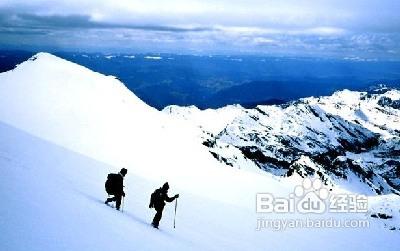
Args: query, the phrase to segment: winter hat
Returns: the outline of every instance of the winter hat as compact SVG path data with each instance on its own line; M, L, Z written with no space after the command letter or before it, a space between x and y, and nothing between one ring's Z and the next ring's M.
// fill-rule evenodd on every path
M168 188L169 190L169 185L167 181L165 184L164 182L164 186L163 184L162 188L167 190Z
M120 171L121 174L125 176L127 173L127 169L126 168L122 168Z

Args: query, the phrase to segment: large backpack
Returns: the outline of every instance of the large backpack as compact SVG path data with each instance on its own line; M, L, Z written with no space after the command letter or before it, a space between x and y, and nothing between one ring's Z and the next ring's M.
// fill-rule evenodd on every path
M150 201L149 208L154 208L156 204L160 199L161 195L160 196L160 192L161 194L160 189L156 189L151 195Z
M105 183L105 189L108 194L112 194L115 193L116 189L116 181L114 181L118 178L118 174L116 174L110 173L109 175L108 173L107 179Z

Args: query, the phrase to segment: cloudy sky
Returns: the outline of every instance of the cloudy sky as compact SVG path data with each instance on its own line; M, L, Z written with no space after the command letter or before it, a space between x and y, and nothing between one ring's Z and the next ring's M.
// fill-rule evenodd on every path
M345 57L400 60L400 0L214 0L88 0L0 0L0 48L10 48L40 50L55 50L117 52L158 52L220 54L250 54Z

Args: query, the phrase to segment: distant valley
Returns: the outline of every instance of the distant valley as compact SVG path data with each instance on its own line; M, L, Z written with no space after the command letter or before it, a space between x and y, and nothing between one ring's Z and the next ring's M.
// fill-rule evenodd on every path
M239 104L250 109L261 104L280 104L300 98L312 96L329 95L338 90L347 89L358 91L363 91L380 84L384 84L393 87L400 87L400 62L388 61L384 62L364 59L328 59L254 56L204 55L148 54L112 54L59 52L54 54L103 74L116 76L132 91L148 104L160 110L169 105L176 105L185 106L194 105L202 109L209 108L217 108L232 104ZM13 51L0 51L0 73L12 69L18 64L32 56L35 52Z

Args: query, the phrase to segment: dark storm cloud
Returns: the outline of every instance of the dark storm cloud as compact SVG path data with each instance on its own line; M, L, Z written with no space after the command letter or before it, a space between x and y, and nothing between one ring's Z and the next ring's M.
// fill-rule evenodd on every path
M68 15L64 16L60 15L49 15L25 14L12 14L0 13L0 27L32 29L66 29L128 29L141 30L154 31L177 32L195 32L212 30L210 28L202 27L195 27L187 28L168 26L146 25L140 25L124 24L94 21L87 15Z

